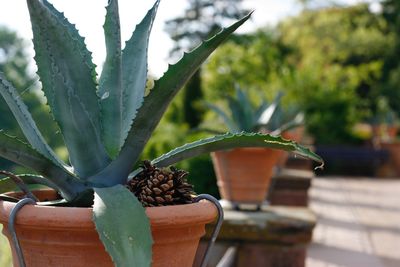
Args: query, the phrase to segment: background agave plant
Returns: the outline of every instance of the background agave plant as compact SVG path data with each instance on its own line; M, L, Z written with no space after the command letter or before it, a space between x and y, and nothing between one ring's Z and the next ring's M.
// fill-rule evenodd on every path
M27 0L34 38L35 58L42 87L53 116L60 129L69 154L69 164L60 160L43 138L27 108L12 85L0 73L0 92L12 111L29 143L29 145L0 131L0 156L32 169L39 174L19 176L28 184L40 184L52 187L59 192L69 205L80 206L94 206L94 221L102 241L116 265L125 266L135 263L139 266L149 266L151 261L151 235L149 223L142 205L125 186L129 178L138 172L131 173L153 131L173 98L184 84L214 50L234 31L248 19L249 15L230 26L182 57L175 65L171 65L163 77L156 81L152 90L145 97L145 87L147 76L147 53L149 36L156 13L159 1L150 9L122 50L117 0L109 0L104 27L107 55L102 72L98 80L90 53L84 44L84 40L72 24L46 0ZM321 162L318 156L294 143L267 135L237 133L216 136L185 145L155 159L151 162L159 167L167 166L183 159L217 150L241 146L261 146L288 150ZM9 191L10 179L3 177L0 181L0 194ZM133 248L125 244L123 236L136 236Z
M278 92L274 100L270 104L263 98L260 105L256 106L250 99L246 92L237 85L235 89L236 95L235 97L227 96L229 112L225 112L222 108L210 103L206 105L220 117L230 132L235 133L244 131L247 132L257 132L261 131L271 133L275 135L299 126L303 124L304 119L304 115L295 108L291 107L287 109L283 109L280 101L283 96L283 92Z

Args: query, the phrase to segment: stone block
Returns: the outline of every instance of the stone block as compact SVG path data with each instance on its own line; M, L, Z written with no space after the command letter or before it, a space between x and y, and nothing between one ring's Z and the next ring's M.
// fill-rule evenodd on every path
M273 177L272 181L271 190L269 195L268 200L272 205L301 206L308 206L309 199L308 198L308 191L311 186L312 180L314 176L314 172L310 171L299 170L289 169L283 169L282 171Z
M316 223L316 217L309 209L301 207L267 206L263 206L260 211L256 212L252 211L245 211L225 210L224 221L215 246L212 251L209 267L216 266L219 261L223 256L226 250L231 247L236 247L236 252L233 266L238 267L304 267L306 251L307 245L312 241L312 233ZM206 235L202 240L197 254L196 261L194 266L199 266L201 259L204 255L205 248L214 226L212 224L206 226Z

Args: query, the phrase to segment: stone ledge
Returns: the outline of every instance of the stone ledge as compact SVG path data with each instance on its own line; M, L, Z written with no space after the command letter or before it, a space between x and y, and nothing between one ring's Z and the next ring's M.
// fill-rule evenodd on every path
M228 248L235 247L237 252L233 257L235 267L305 267L305 261L306 249L312 238L312 232L316 223L316 217L313 212L306 208L301 207L273 206L263 205L260 211L245 211L225 210L225 219L215 245L211 252L209 265L206 267L216 266L224 255ZM203 257L212 230L215 225L206 225L207 235L201 240L199 248L197 252L195 264L193 266L198 267Z
M283 169L282 171L273 177L273 189L297 189L302 190L300 189L307 190L311 185L311 181L315 176L314 172L312 171L299 170L287 169Z
M297 206L304 207L308 206L309 199L308 196L308 191L311 186L313 180L315 176L313 171L298 170L290 169L284 169L273 177L271 188L270 192L268 196L268 201L273 205Z
M316 217L309 209L298 207L272 206L263 206L261 211L256 212L246 211L225 210L225 218L217 241L228 242L260 242L274 244L290 245L306 243L310 242L312 237L312 231L316 223ZM205 238L208 239L214 226L212 224L206 226L207 233Z

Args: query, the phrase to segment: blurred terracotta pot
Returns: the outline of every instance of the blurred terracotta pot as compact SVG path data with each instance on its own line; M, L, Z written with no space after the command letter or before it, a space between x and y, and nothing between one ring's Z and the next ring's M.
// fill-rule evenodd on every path
M234 150L220 151L211 153L213 163L216 174L219 191L222 198L237 203L244 203L259 204L263 202L266 198L270 185L274 167L283 151L279 150L263 148L239 148Z
M382 148L388 151L390 156L390 164L392 171L393 176L400 177L400 142L381 142L381 148Z
M380 124L378 125L372 125L372 131L373 137L379 140L380 141L391 141L395 140L398 132L398 127L393 125Z
M388 136L393 139L397 138L396 137L398 132L398 128L395 126L388 126L387 129Z
M69 267L93 267L113 266L111 259L105 250L99 238L92 221L92 208L48 207L33 205L29 205L22 208L18 214L16 222L16 229L22 248L26 264L30 267L62 266ZM200 237L205 234L205 224L212 221L216 218L217 212L212 203L206 201L198 203L183 205L149 208L145 210L150 219L154 243L153 250L152 266L163 266L186 267L192 266ZM15 203L0 200L0 223L4 225L3 232L10 240L7 222L11 210ZM34 192L41 199L52 199L56 196L54 191L47 190ZM15 252L12 245L14 266L18 266Z

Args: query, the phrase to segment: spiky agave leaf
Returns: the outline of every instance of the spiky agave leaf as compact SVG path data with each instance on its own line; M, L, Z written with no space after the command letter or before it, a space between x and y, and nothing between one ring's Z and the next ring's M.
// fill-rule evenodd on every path
M235 107L230 107L233 108L238 108L239 110L240 117L242 125L242 129L239 130L242 131L246 131L250 132L255 130L254 123L254 115L253 106L248 96L238 85L235 86L237 106ZM230 103L231 106L231 100L229 103Z
M43 185L54 189L58 191L60 190L56 185L49 180L44 177L40 175L32 174L19 174L18 177L23 180L24 183L28 185ZM14 181L9 177L4 177L0 178L0 194L1 194L15 190L16 186Z
M122 82L124 95L123 96L123 124L121 146L122 146L128 134L138 109L139 109L143 102L147 78L148 65L147 64L149 37L160 1L157 0L140 23L137 25L135 30L131 37L126 43L125 47L122 53L123 78Z
M34 36L33 41L36 53L35 58L45 94L55 119L60 128L70 156L70 161L79 177L86 177L103 169L110 162L101 139L100 133L101 126L99 116L100 112L96 91L96 76L90 53L85 46L84 41L75 28L64 16L45 0L27 0Z
M152 163L160 167L165 167L176 163L184 159L190 158L198 155L215 151L240 147L261 147L291 151L299 155L316 161L323 165L323 160L317 155L308 149L295 143L295 142L283 139L278 136L274 136L267 134L247 133L243 132L241 133L228 133L196 141L177 148L153 160Z
M262 101L260 105L256 110L254 116L255 114L254 122L255 124L259 124L259 122L258 122L260 117L263 113L269 106L269 103L264 99L262 99Z
M272 132L272 134L281 134L284 132L301 126L304 125L304 115L303 113L299 113L291 120L290 120L282 125L277 129Z
M151 248L153 241L151 237L151 233L150 222L146 215L145 210L142 205L134 195L124 185L116 185L116 186L105 188L95 188L95 196L93 210L93 220L100 238L116 267L133 266L147 267L151 265L152 253Z
M104 26L103 24L107 55L104 63L102 72L99 81L99 85L98 94L100 98L102 130L102 139L109 155L112 157L116 156L121 145L122 139L121 135L122 131L123 101L122 78L121 40L120 26L120 22L118 10L118 0L110 0L106 9L107 10Z
M83 182L81 181L73 175L43 156L27 144L15 138L5 134L0 130L0 156L21 165L29 168L37 172L47 178L59 188L62 195L67 201L73 201L79 194L87 189Z
M229 27L223 30L210 39L204 42L191 52L184 55L175 65L171 65L165 74L160 79L156 81L154 87L146 97L136 116L131 128L119 155L105 170L88 179L91 181L98 181L107 186L113 185L117 183L124 183L135 162L137 161L145 146L167 108L174 97L193 74L215 49L249 18L251 13ZM115 179L110 179L110 177L115 177Z
M213 104L209 103L206 103L207 107L211 109L213 111L222 119L224 123L227 127L229 132L239 132L240 130L236 123L231 119L227 113L217 106Z
M101 101L103 132L103 139L109 153L113 158L117 155L128 133L138 108L142 105L147 77L147 63L148 43L151 30L159 4L158 0L143 19L137 26L131 37L126 44L121 56L120 30L118 10L118 4L116 0L112 0L107 7L106 21L104 27L106 39L107 55L100 81L99 90L99 94Z
M34 149L57 165L62 168L69 169L57 156L54 152L48 145L45 141L43 137L26 106L23 102L20 96L15 88L5 79L4 75L0 71L0 93L6 102L16 119L21 129L28 141Z
M257 120L257 122L258 126L262 127L263 126L268 126L270 123L271 125L271 120L273 117L277 109L280 104L281 99L283 96L283 92L278 92L278 93L273 101L261 114Z
M231 96L227 96L228 104L229 109L231 113L232 121L234 121L238 128L235 132L245 131L250 132L253 130L252 119L253 121L253 116L245 113L243 106L244 104L239 101L238 99Z

